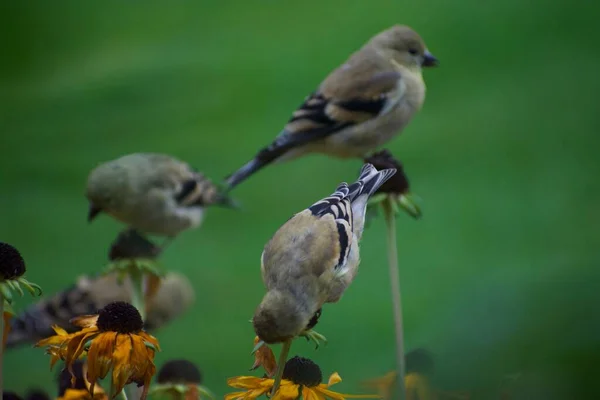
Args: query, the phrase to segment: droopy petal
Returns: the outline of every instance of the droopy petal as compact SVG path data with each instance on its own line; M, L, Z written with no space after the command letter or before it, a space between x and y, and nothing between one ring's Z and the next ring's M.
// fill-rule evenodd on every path
M133 352L133 341L129 334L122 334L117 336L117 338L112 357L113 357L113 367L111 387L110 397L113 398L120 392L130 379L135 369L133 365L131 365L130 359Z
M329 387L336 384L341 382L343 380L337 372L334 372L329 378L327 385L327 387Z
M230 378L227 380L227 384L232 387L242 389L252 389L260 387L269 385L270 381L270 386L268 387L273 387L274 379L265 379L252 376L240 376L238 377Z
M112 366L112 356L118 333L114 332L103 332L96 337L92 342L88 352L87 371L87 379L93 384L107 375Z
M277 392L273 395L272 400L297 400L300 396L300 389L299 385L290 382L287 384L281 384Z
M95 315L84 315L72 318L70 321L70 323L76 326L83 328L88 328L95 327L98 319L98 315L97 314Z

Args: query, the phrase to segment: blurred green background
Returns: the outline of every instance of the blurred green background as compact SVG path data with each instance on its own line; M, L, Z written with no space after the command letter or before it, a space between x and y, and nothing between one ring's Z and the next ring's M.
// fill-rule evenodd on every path
M600 118L598 107L600 56L597 43L600 5L592 2L551 0L461 1L319 1L91 2L57 1L2 2L0 10L0 43L3 55L0 65L0 239L19 247L27 261L29 277L51 294L69 285L78 274L99 270L106 262L107 248L121 226L106 216L88 226L84 185L88 171L98 163L132 152L147 151L168 153L185 160L218 181L244 163L280 130L290 113L327 73L375 33L399 22L417 28L442 65L425 72L429 95L423 111L389 147L404 163L414 191L423 198L424 219L416 222L403 215L398 220L400 265L407 347L426 346L437 355L436 387L470 391L475 399L498 399L498 384L507 375L521 373L513 398L597 398L589 394L600 370L599 261L600 188L597 183ZM292 214L331 192L340 181L354 179L361 163L312 156L260 172L233 192L244 206L242 211L211 209L201 229L182 234L163 255L164 266L188 274L198 294L194 309L157 333L163 348L157 364L174 357L191 357L204 371L207 386L220 395L226 392L225 378L249 373L253 333L249 321L263 293L259 270L261 249L273 233ZM318 328L331 342L319 351L299 340L291 351L315 359L327 375L337 370L344 379L341 392L357 391L361 380L383 374L394 367L393 330L383 221L379 219L370 226L363 239L361 272L340 303L326 306ZM34 385L54 391L48 358L39 348L10 351L5 358L5 387L21 392Z

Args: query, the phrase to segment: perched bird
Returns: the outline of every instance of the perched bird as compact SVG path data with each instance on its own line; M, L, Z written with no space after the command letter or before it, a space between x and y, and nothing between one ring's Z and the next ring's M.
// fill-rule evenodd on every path
M24 344L32 343L54 334L51 326L55 324L71 331L78 330L68 322L76 316L95 313L109 303L116 301L132 302L132 288L130 280L126 280L119 284L116 272L108 275L97 277L81 277L74 286L32 305L16 316L10 322L11 328L7 341L6 348L12 348ZM189 280L181 274L170 272L163 278L156 294L150 299L145 326L150 331L165 325L189 309L195 299L194 290Z
M88 177L86 195L90 203L88 220L92 221L100 212L104 212L140 231L151 234L173 237L184 230L196 227L201 223L205 207L212 205L233 206L232 201L218 190L216 186L205 176L191 168L188 164L167 155L150 153L134 153L102 164L92 170Z
M404 128L423 105L426 90L421 71L422 67L432 67L438 64L437 60L428 50L422 38L408 26L396 25L374 36L360 49L349 57L347 61L328 75L315 92L309 95L291 117L281 132L269 146L260 150L253 159L227 178L228 188L232 188L263 167L273 162L290 160L309 153L321 153L342 158L365 158L369 153L387 142Z
M266 245L261 257L261 272L267 291L253 318L254 330L261 340L267 343L277 343L286 341L303 333L309 327L309 323L324 303L333 303L338 301L355 276L359 263L359 242L363 232L366 208L369 197L388 179L395 173L395 169L376 170L371 164L365 164L357 181L351 185L344 183L340 184L332 195L317 202L308 208L296 214L281 227Z

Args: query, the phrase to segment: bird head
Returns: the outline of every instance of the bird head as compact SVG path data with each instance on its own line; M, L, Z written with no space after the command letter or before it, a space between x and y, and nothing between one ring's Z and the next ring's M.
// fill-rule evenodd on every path
M124 178L128 175L123 170L124 167L115 162L109 162L100 165L90 172L88 177L86 191L86 196L89 202L88 221L93 221L101 212L118 209L122 200L126 195Z
M252 320L255 331L258 337L265 342L269 344L280 343L293 338L302 333L309 323L314 313L307 310L304 304L303 304L290 293L276 290L272 290L267 292L257 309Z
M409 27L404 25L396 25L373 37L369 43L378 49L390 54L393 60L402 66L413 69L419 69L423 67L433 67L438 65L438 59L430 53L424 41L419 34Z

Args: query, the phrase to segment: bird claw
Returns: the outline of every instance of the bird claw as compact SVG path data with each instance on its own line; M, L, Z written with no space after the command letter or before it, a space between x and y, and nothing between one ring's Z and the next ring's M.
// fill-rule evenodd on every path
M313 341L315 344L315 349L318 349L322 341L326 346L328 342L325 336L311 329L309 330L305 331L299 336L305 337L308 342Z

